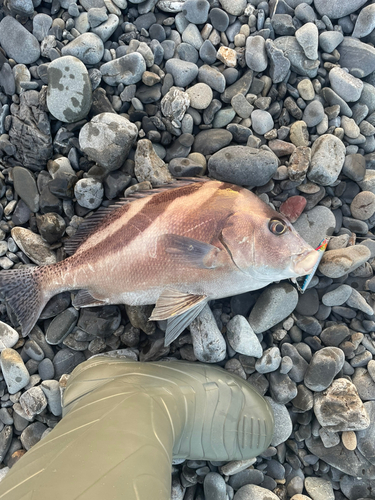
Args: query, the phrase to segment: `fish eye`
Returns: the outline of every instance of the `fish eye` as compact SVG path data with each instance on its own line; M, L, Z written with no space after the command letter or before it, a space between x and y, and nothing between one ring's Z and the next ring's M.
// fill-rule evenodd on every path
M279 219L271 219L269 222L269 229L272 233L276 235L280 235L284 233L286 231L287 227L286 223L283 221Z

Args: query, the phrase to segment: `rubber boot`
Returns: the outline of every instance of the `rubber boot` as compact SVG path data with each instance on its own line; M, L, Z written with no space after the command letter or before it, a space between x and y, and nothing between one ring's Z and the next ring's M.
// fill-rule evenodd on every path
M274 426L272 410L266 401L244 380L216 366L184 362L164 362L142 363L121 358L116 359L101 355L90 359L76 368L69 379L63 398L63 418L53 430L18 461L0 484L0 500L169 500L171 493L171 458L224 461L247 459L257 456L267 448L272 438Z

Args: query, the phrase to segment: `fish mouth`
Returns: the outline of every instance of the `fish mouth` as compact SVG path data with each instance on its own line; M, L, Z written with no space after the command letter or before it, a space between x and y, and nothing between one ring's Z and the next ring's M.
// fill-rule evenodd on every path
M310 274L314 267L318 261L319 256L319 252L315 250L308 250L301 254L298 258L294 265L294 270L298 276L302 276Z

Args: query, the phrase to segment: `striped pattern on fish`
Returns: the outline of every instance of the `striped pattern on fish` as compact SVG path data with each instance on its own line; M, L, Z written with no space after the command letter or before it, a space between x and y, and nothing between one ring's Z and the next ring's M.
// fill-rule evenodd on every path
M106 209L107 215L95 225L88 219L66 248L74 250L74 243L83 238L73 255L55 265L26 269L4 271L0 272L0 289L15 312L25 335L31 330L48 300L57 293L68 290L79 290L74 303L77 307L123 303L131 305L157 304L151 319L168 319L167 342L173 340L203 308L207 301L261 288L274 281L306 274L316 262L316 253L294 230L289 222L247 189L217 181L204 180L187 184L182 182L180 187L161 188L156 193L131 201L127 201L113 210ZM27 285L21 286L20 278Z

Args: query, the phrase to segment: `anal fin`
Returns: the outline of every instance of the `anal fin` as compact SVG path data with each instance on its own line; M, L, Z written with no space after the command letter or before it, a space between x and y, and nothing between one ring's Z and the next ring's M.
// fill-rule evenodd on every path
M83 289L78 292L73 301L73 306L82 308L83 307L92 307L96 306L105 305L106 303L105 301L98 299L94 298L90 293L88 290Z

